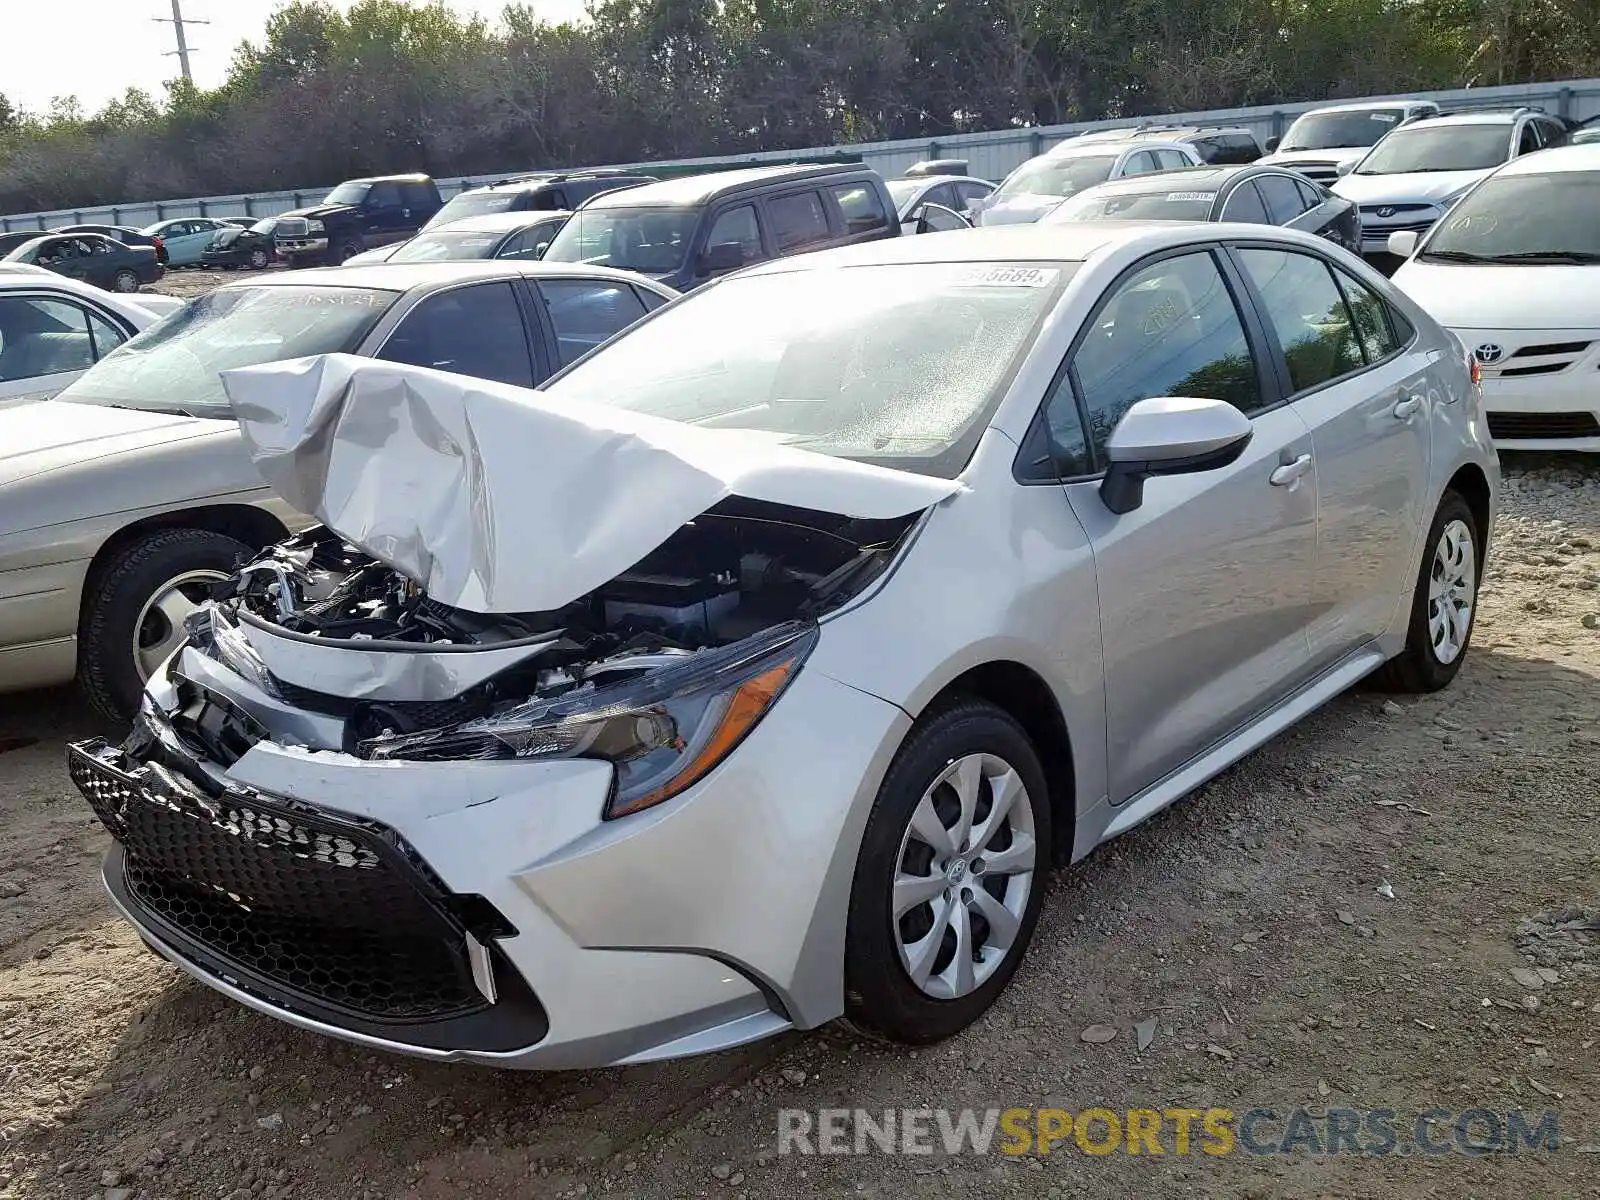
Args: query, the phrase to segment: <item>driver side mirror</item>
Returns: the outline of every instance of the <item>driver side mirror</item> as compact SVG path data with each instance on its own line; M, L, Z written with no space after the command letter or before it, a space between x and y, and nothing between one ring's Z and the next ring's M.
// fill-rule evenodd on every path
M1264 149L1267 154L1276 152L1281 143L1281 139L1277 136L1272 136L1267 138L1264 144Z
M1354 168L1357 164L1357 160L1343 160L1338 163L1336 167L1336 176L1343 177L1351 173Z
M1408 259L1415 253L1419 242L1419 233L1413 230L1394 231L1388 235L1386 248L1389 254L1399 258Z
M740 269L744 264L744 256L742 244L735 242L726 242L709 247L698 259L698 274L703 275L711 275L724 273Z
M1109 465L1099 490L1103 502L1111 512L1121 515L1141 507L1145 480L1150 477L1196 473L1219 469L1238 460L1254 434L1251 423L1237 408L1221 400L1181 397L1162 397L1142 400L1130 407L1112 432L1105 450Z

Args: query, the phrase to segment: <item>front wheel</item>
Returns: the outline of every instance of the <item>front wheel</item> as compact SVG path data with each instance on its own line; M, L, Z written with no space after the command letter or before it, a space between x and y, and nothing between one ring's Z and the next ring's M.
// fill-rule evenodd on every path
M908 737L886 775L867 824L853 882L847 930L845 966L845 1016L857 1026L900 1043L925 1044L949 1037L972 1023L992 1005L1019 965L1038 919L1047 877L1051 816L1042 765L1025 732L1008 714L987 702L963 701L923 719Z
M363 244L360 240L352 238L345 238L337 242L335 248L330 254L329 259L330 265L336 266L341 265L347 260L362 252Z
M249 259L249 264L252 269L261 270L265 269L269 264L269 257L267 253L264 249L257 248L251 252Z
M228 578L235 566L252 552L249 546L223 534L200 529L166 529L140 537L118 551L89 585L79 642L80 681L91 704L110 720L126 721L137 711L139 696L146 678L185 640L184 618L204 601L215 584Z
M1413 596L1405 650L1376 673L1373 680L1380 687L1397 692L1426 693L1443 689L1456 677L1466 656L1474 624L1481 565L1479 549L1482 543L1473 511L1460 494L1450 490L1443 496L1430 528Z
M136 293L140 287L140 283L136 273L128 269L122 269L117 272L113 281L113 290L119 293Z

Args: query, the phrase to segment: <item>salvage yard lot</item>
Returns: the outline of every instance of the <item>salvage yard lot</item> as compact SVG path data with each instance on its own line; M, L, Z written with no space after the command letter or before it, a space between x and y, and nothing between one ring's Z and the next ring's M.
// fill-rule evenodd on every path
M1511 459L1472 652L1451 689L1419 700L1354 690L1173 808L1054 879L1031 955L990 1016L955 1040L916 1053L872 1045L837 1027L695 1061L557 1075L510 1075L375 1055L300 1033L212 994L147 952L106 903L95 876L107 840L65 777L64 741L101 731L69 692L0 701L0 1196L170 1200L381 1197L910 1195L1439 1197L1600 1195L1600 676L1600 463L1543 457ZM1449 1143L1456 1112L1558 1112L1560 1148L1472 1155L1316 1156L1176 1153L1169 1125L1165 1154L1085 1156L1068 1140L1049 1155L775 1157L779 1109L1048 1107L1067 1109L1393 1109L1404 1142L1421 1112L1449 1110L1433 1138ZM159 290L196 294L212 273L173 272ZM1133 1026L1154 1019L1153 1041L1141 1052Z

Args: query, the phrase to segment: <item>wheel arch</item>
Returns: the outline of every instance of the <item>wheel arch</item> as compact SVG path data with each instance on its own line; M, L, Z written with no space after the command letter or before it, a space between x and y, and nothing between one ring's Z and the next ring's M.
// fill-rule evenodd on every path
M106 569L124 549L147 535L172 529L197 529L223 534L253 547L263 547L289 537L289 531L276 517L266 510L247 504L216 504L181 509L145 517L120 528L102 543L91 560L80 599L78 626L81 636L91 599L96 593Z
M1462 496L1473 516L1476 527L1477 547L1481 564L1486 553L1492 517L1492 492L1487 476L1481 467L1475 463L1468 463L1457 469L1446 485L1446 492L1453 491Z
M1015 660L996 659L967 668L938 691L920 711L918 719L955 700L964 698L984 700L1005 712L1022 727L1039 756L1046 777L1052 821L1053 858L1062 863L1071 858L1077 814L1076 768L1070 733L1061 706L1045 679L1034 669Z

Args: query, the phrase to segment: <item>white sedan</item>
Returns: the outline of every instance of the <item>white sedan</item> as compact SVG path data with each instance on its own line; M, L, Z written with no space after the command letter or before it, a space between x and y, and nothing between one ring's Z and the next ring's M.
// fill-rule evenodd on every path
M114 348L185 303L177 298L141 294L137 300L106 291L36 266L0 263L0 407L50 398Z

